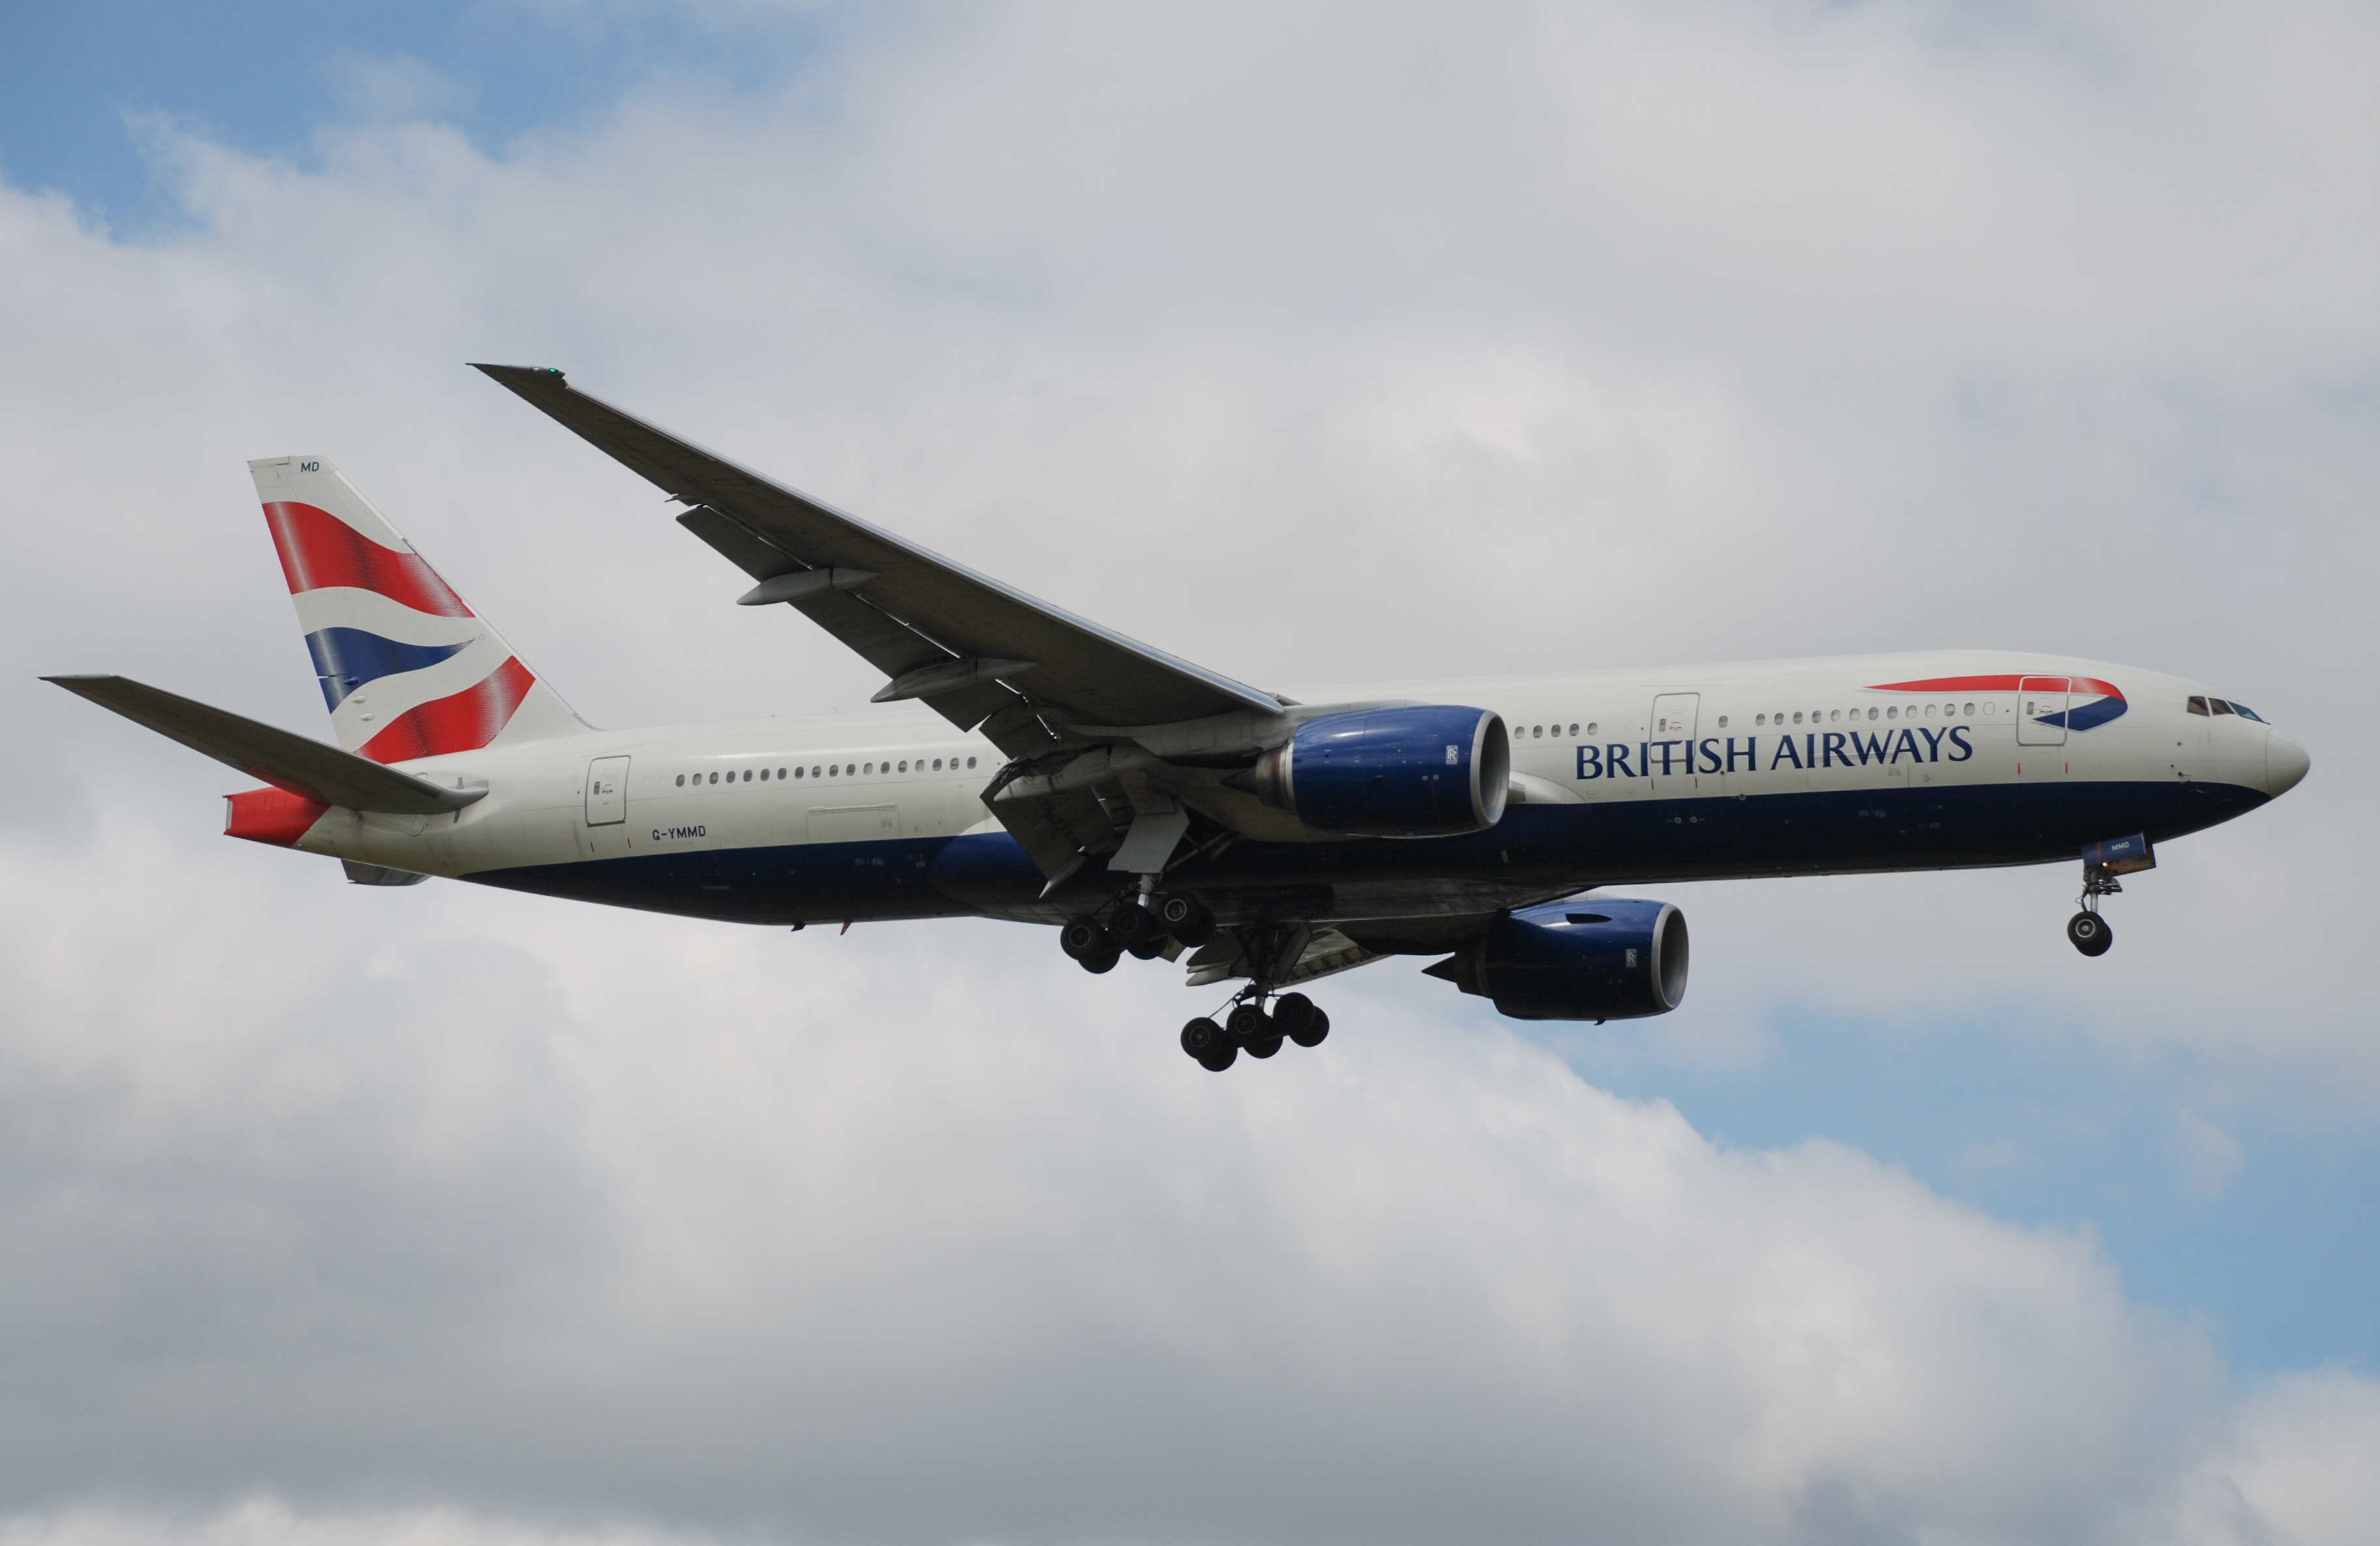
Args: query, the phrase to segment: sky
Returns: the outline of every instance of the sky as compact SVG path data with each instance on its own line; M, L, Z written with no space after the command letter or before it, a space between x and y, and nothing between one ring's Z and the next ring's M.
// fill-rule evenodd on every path
M414 6L104 4L0 11L0 444L8 475L0 698L19 798L0 807L0 1541L2349 1541L2380 1506L2380 1043L2363 978L2380 829L2359 794L2380 481L2380 114L2366 79L2380 21L2354 5L1815 3L929 6L493 0ZM463 365L557 364L589 390L1075 612L1267 687L1961 646L2034 649L2183 673L2249 701L2312 752L2311 778L2271 809L2172 845L2110 905L2116 949L2084 961L2062 939L2077 877L2059 869L1670 887L1694 928L1694 980L1675 1015L1606 1028L1512 1023L1395 961L1330 980L1326 1046L1208 1077L1173 1042L1207 1001L1158 964L1086 977L1038 930L965 920L779 934L431 884L349 888L330 862L220 838L227 772L34 680L111 669L319 736L321 706L242 462L328 454L584 716L604 725L870 710L876 677L796 618L729 605L743 587L637 482Z

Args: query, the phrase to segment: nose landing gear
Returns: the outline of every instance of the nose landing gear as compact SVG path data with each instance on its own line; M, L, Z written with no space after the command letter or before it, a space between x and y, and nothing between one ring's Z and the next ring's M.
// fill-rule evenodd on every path
M2099 910L2101 897L2120 893L2122 888L2113 870L2104 865L2084 864L2083 891L2079 900L2081 909L2070 919L2066 931L2070 943L2085 957L2095 957L2106 954L2112 947L2113 931Z

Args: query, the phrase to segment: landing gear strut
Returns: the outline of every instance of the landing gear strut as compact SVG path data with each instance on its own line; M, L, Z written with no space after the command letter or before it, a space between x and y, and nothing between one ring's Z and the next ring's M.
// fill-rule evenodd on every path
M2084 956L2095 957L2106 954L2112 945L2112 929L2099 912L2101 898L2121 893L2122 887L2111 870L2102 865L2084 865L2083 890L2079 901L2081 909L2070 919L2066 931L2070 943Z

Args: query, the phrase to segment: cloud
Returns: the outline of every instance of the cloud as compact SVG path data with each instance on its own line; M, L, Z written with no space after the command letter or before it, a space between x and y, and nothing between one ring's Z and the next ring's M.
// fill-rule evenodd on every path
M434 885L375 895L321 863L212 838L219 771L28 680L36 670L119 669L294 726L320 713L239 461L327 451L584 712L614 724L857 705L877 681L823 641L724 604L740 587L637 485L461 370L466 358L565 364L584 385L1056 602L1266 684L2019 639L2215 675L2285 723L2319 726L2314 780L2271 812L2168 848L2118 904L2119 953L2084 964L2056 935L2072 877L2034 872L1694 888L1699 977L1675 1028L1690 1056L1757 1058L1780 1004L2191 1061L2239 1108L2354 1121L2380 1097L2358 956L2364 721L2338 713L2369 650L2374 243L2354 12L2286 8L2248 33L2213 9L1745 6L1493 11L995 8L857 24L771 93L656 82L591 128L528 135L499 158L418 111L327 131L303 166L168 139L194 229L143 248L108 241L63 205L0 189L0 438L16 481L0 619L18 798L0 804L8 1018L0 1050L0 1205L16 1262L0 1291L0 1503L18 1534L474 1540L731 1536L1499 1539L2303 1537L2349 1516L2367 1382L2323 1375L2235 1396L2202 1333L2135 1306L2089 1235L1995 1222L1840 1144L1730 1149L1660 1103L1621 1101L1395 966L1342 980L1326 1048L1209 1080L1169 1044L1190 1005L1168 975L1071 973L1035 931L958 923L768 936ZM2184 1164L2219 1189L2226 1134L2178 1123Z

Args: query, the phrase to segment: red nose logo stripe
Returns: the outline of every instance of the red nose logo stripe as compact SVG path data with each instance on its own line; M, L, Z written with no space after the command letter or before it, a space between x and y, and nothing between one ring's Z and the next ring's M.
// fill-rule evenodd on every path
M380 545L320 507L293 501L266 503L263 506L291 594L329 587L346 587L370 590L420 612L453 617L472 617L470 610L418 555Z
M2107 696L2122 700L2120 691L2113 683L2060 673L2035 673L2022 675L1998 675L1956 676L1875 685L1868 690L1923 693L1978 691L1982 692L2016 691L2023 680L2064 680L2071 683L2073 690Z
M448 697L423 703L397 717L359 749L362 755L386 764L488 746L504 727L535 681L533 674L515 656L478 684Z

